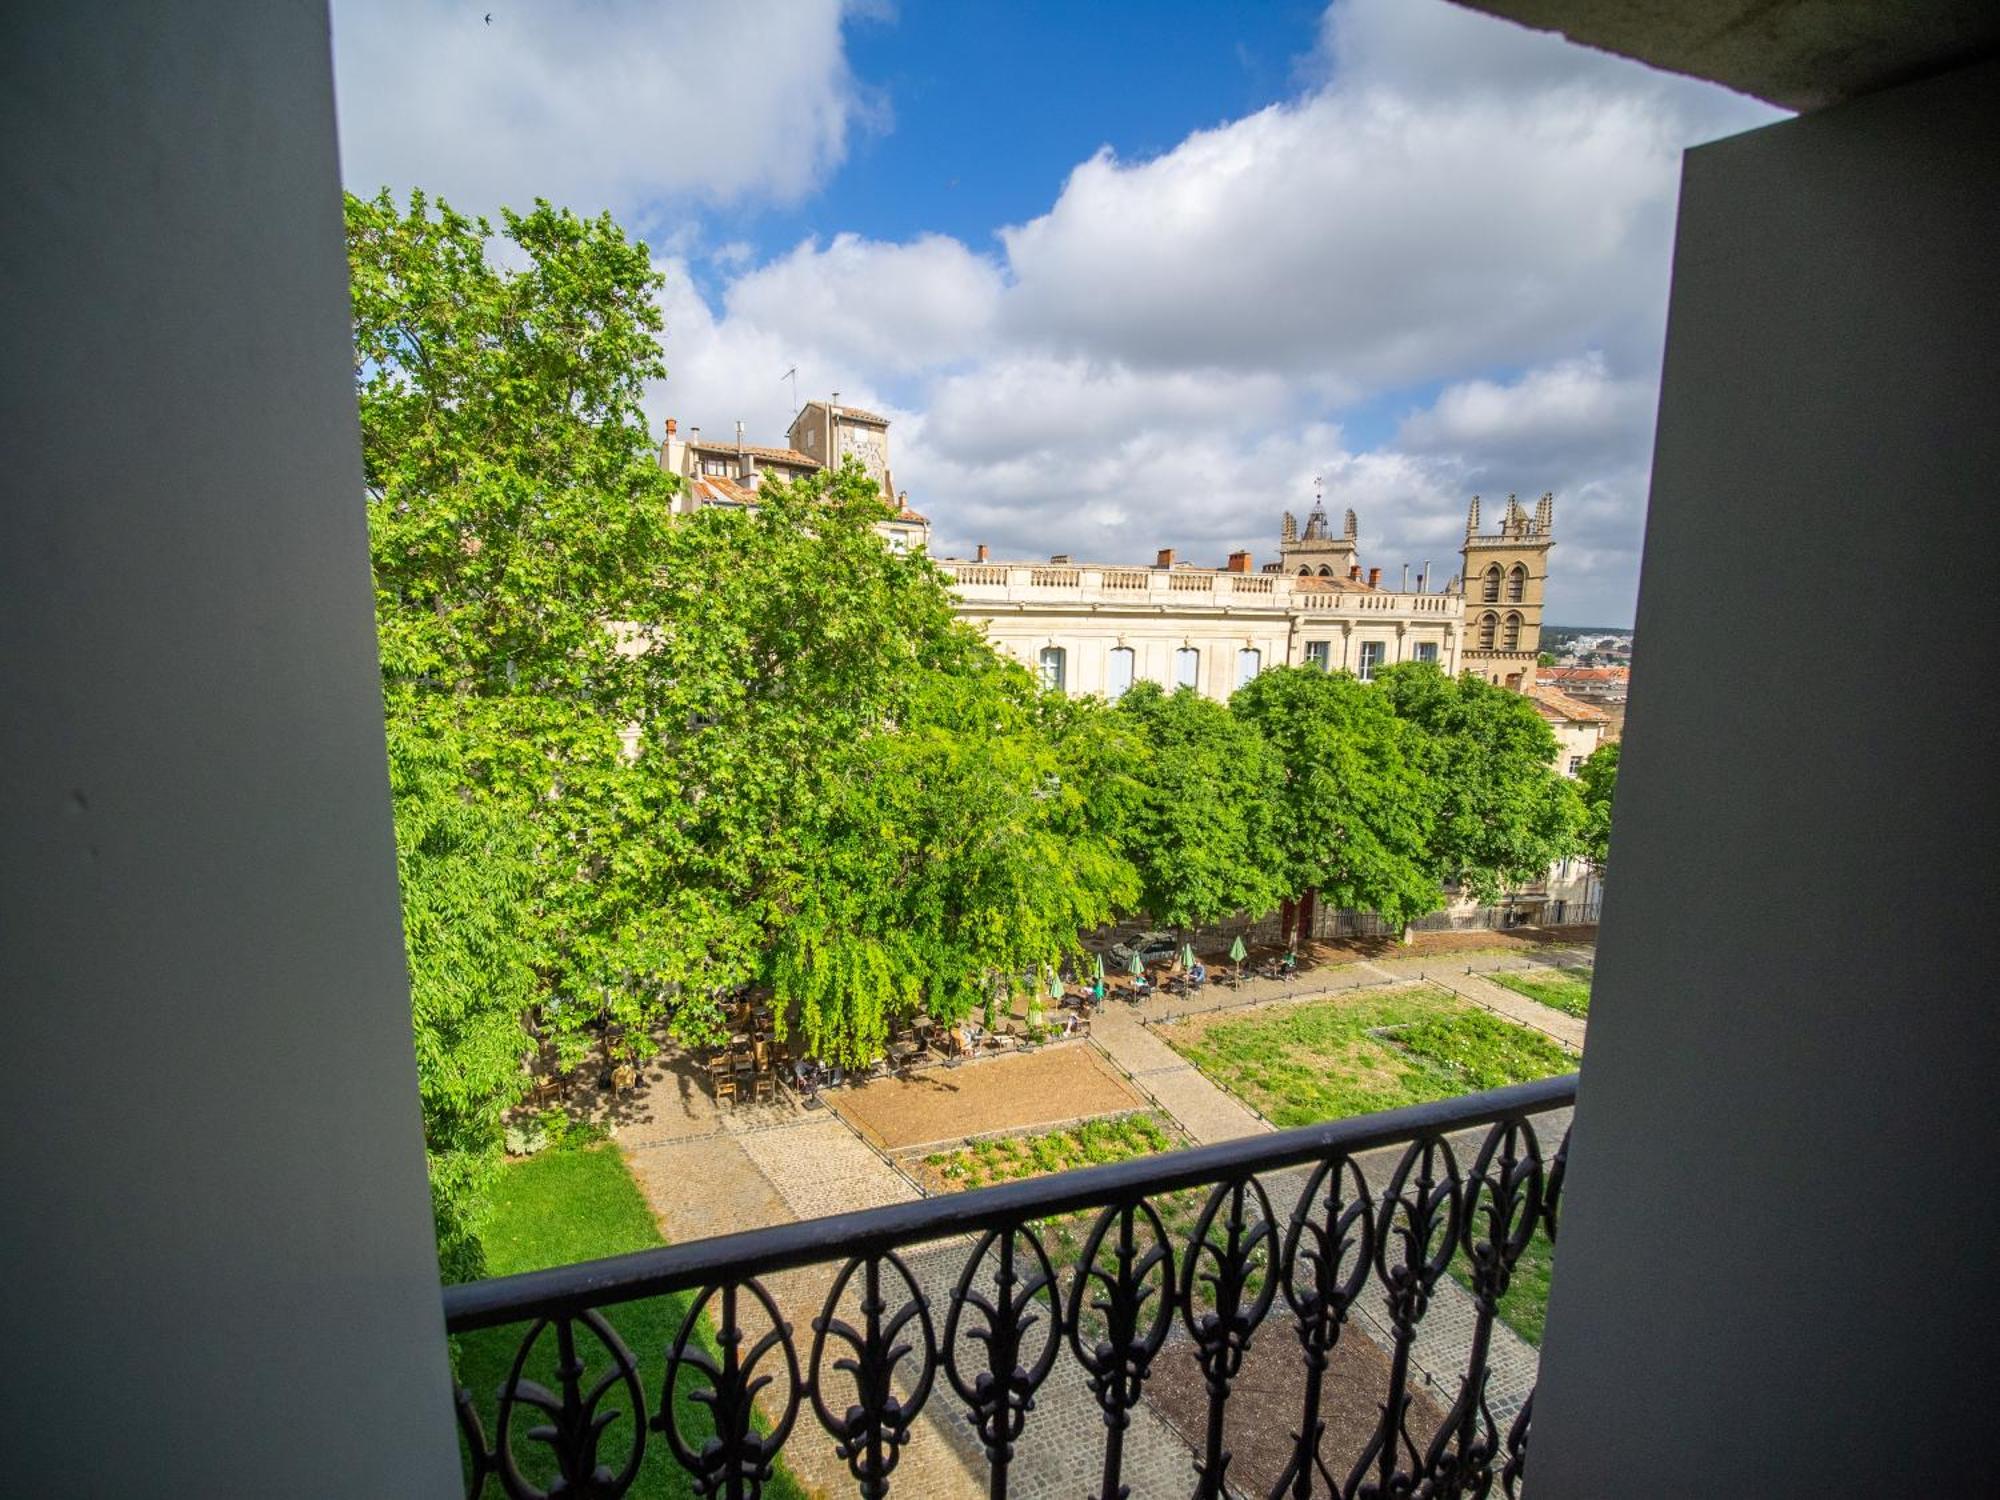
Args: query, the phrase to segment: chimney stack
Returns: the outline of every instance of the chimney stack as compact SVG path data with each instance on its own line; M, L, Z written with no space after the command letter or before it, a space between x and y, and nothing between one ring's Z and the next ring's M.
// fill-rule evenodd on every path
M701 428L698 426L692 426L689 431L689 444L698 445L701 440Z
M735 423L737 451L740 455L743 451L745 446L744 432L746 424L740 419Z
M1227 564L1227 571L1234 573L1242 573L1247 574L1252 572L1252 554L1246 550L1237 550L1229 554Z
M1406 561L1402 566L1402 571L1401 592L1409 592L1409 565Z
M989 559L989 549L987 544L982 543L977 545L976 550L976 561L980 563L986 563Z
M1175 565L1175 550L1171 548L1161 548L1157 553L1155 568L1170 569Z
M670 416L665 421L665 433L667 437L671 438L675 436L677 432L677 424L676 419Z
M1361 578L1362 572L1360 565L1352 564L1349 570L1349 580L1358 582Z
M1382 570L1378 567L1371 567L1368 571L1368 577L1367 582L1371 588L1378 587Z

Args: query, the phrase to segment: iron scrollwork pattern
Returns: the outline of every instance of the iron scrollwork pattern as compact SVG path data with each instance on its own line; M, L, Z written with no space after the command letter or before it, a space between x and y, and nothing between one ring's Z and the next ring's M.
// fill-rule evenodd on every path
M1099 1215L1077 1258L1066 1316L1070 1346L1103 1413L1106 1435L1101 1486L1096 1500L1123 1500L1129 1490L1121 1483L1124 1439L1150 1369L1170 1330L1174 1308L1174 1266L1169 1236L1157 1211L1145 1199L1110 1205ZM1107 1239L1111 1241L1108 1266L1102 1262ZM1102 1336L1091 1337L1101 1323Z
M584 1500L612 1500L626 1494L638 1473L645 1449L644 1400L637 1363L615 1330L597 1312L587 1310L577 1315L536 1319L520 1341L509 1375L499 1392L495 1434L489 1447L470 1393L460 1386L454 1393L460 1432L471 1455L470 1495L478 1500L488 1479L496 1476L508 1500L547 1500L556 1495ZM546 1489L524 1471L513 1442L517 1413L525 1406L545 1419L527 1429L523 1436L546 1447L555 1473ZM558 1392L524 1375L531 1356L551 1327L556 1332ZM600 1452L607 1429L623 1418L633 1428L629 1451L616 1467L603 1461ZM575 1333L580 1324L606 1353L610 1366L586 1387L590 1366L583 1360ZM605 1404L617 1392L629 1403L623 1409Z
M953 1294L943 1340L945 1371L954 1390L966 1402L989 1464L989 1493L993 1500L1005 1500L1012 1457L1038 1390L1051 1371L1061 1348L1063 1320L1060 1293L1054 1268L1038 1237L1026 1226L1014 1225L988 1230L973 1249ZM965 1371L958 1353L960 1332L985 1351L984 1369ZM994 1263L992 1295L980 1287L979 1274L991 1256ZM984 1323L973 1328L965 1318L968 1308L980 1314ZM1027 1270L1021 1269L1025 1247ZM1039 1348L1034 1333L1040 1324Z
M1257 1491L1269 1500L1520 1497L1533 1421L1532 1355L1495 1322L1525 1259L1556 1238L1570 1140L1546 1158L1530 1117L1573 1100L1570 1079L1415 1110L1393 1130L1358 1119L1006 1186L987 1209L971 1194L793 1226L655 1253L644 1275L582 1267L574 1281L493 1282L446 1290L447 1325L455 1335L511 1325L507 1373L496 1393L453 1392L472 1498L613 1500L668 1457L709 1500L761 1500L784 1461L823 1428L861 1496L924 1487L900 1468L941 1368L969 1423L960 1456L985 1465L988 1494L1004 1498L1011 1479L1048 1486L1047 1454L1036 1454L1038 1410L1048 1412L1048 1443L1102 1420L1103 1451L1066 1455L1063 1473L1089 1467L1098 1500L1119 1500L1179 1462L1197 1498ZM1241 1413L1281 1438L1280 1454L1248 1479L1231 1464L1224 1415L1273 1397L1264 1370L1294 1360L1285 1411L1256 1404ZM666 1347L627 1349L606 1309L661 1294L690 1299ZM1199 1391L1173 1377L1187 1421L1134 1423L1169 1338L1200 1371ZM839 1267L806 1334L758 1276L816 1265ZM1331 1452L1331 1414L1354 1409L1352 1379L1369 1370L1373 1428ZM1060 1224L1088 1223L1076 1253L1052 1258ZM940 1338L924 1283L951 1285ZM1448 1293L1445 1332L1419 1334ZM924 1281L901 1252L927 1245ZM1068 1357L1082 1378L1051 1380ZM649 1408L642 1372L661 1377ZM1278 1312L1292 1329L1262 1331ZM1343 1338L1362 1348L1336 1360Z
M691 1476L697 1495L732 1500L758 1500L797 1417L803 1386L790 1329L768 1292L754 1280L707 1290L689 1306L668 1354L659 1411L651 1424L664 1435L676 1460ZM707 1383L690 1385L687 1399L709 1411L714 1432L697 1447L681 1429L675 1403L683 1374L693 1374ZM768 1433L758 1432L756 1400L779 1377L764 1367L769 1360L785 1378L779 1415ZM745 1294L770 1326L745 1351L741 1309ZM699 1334L712 1305L717 1315L714 1357L701 1346Z
M905 1264L893 1253L852 1258L830 1288L821 1316L815 1319L809 1381L811 1401L822 1425L836 1440L836 1454L845 1461L867 1500L887 1495L891 1475L929 1393L938 1365L938 1348L927 1300ZM843 1373L853 1381L854 1398L839 1414L829 1408L829 1370ZM838 1315L841 1300L859 1271L861 1279L859 1327ZM913 1327L920 1341L906 1396L897 1395L898 1372L914 1351L904 1337ZM884 1294L885 1266L908 1295L892 1313ZM827 1358L835 1345L844 1346L847 1352Z
M1269 1196L1255 1177L1217 1183L1208 1196L1183 1258L1178 1294L1181 1315L1194 1342L1208 1397L1205 1445L1198 1466L1197 1500L1221 1497L1230 1456L1224 1447L1224 1408L1254 1333L1272 1306L1278 1283L1278 1243Z

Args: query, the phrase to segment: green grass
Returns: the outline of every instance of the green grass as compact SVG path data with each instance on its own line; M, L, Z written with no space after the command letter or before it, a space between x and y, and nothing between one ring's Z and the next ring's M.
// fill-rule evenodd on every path
M1553 1266L1554 1246L1543 1228L1539 1226L1517 1262L1507 1290L1500 1299L1497 1309L1498 1319L1511 1328L1527 1343L1538 1348L1541 1343ZM1470 1259L1462 1249L1455 1257L1449 1269L1451 1275L1470 1291L1472 1282Z
M1572 1071L1574 1060L1557 1045L1432 986L1265 1010L1197 1026L1161 1027L1159 1033L1219 1085L1248 1102L1282 1128L1429 1101ZM1553 1245L1539 1229L1521 1257L1497 1316L1530 1344L1539 1347L1552 1269ZM1453 1276L1470 1287L1469 1260L1461 1251L1452 1267Z
M1441 989L1427 986L1261 1010L1231 1019L1159 1028L1158 1033L1212 1080L1283 1129L1425 1102L1571 1071L1574 1062L1560 1047L1536 1034L1476 1008Z
M1496 971L1483 976L1517 993L1575 1017L1587 1017L1592 986L1593 971L1589 968L1566 969L1540 969L1529 971Z
M649 1207L614 1146L602 1145L547 1151L505 1167L483 1238L490 1276L499 1276L664 1245ZM642 1387L656 1411L666 1354L692 1299L686 1294L619 1305L604 1314L638 1362ZM496 1390L508 1377L524 1324L467 1334L455 1342L458 1377L473 1393L490 1442L495 1437ZM692 1484L668 1451L664 1433L648 1432L646 1457L631 1494L651 1500L692 1496ZM540 1421L538 1412L516 1409L514 1449L528 1475L545 1490L555 1475L544 1446L526 1438L526 1429ZM604 1407L622 1413L603 1433L601 1459L616 1470L629 1450L635 1415L621 1392L611 1394ZM545 1331L524 1374L559 1393L554 1331ZM684 1437L696 1450L713 1431L704 1409L679 1396L674 1409ZM579 1333L579 1352L589 1366L586 1383L608 1370L608 1359L587 1333ZM799 1500L803 1493L781 1466L763 1493L784 1500ZM714 1353L713 1332L705 1320L699 1334L702 1347Z
M1159 1117L1151 1114L1133 1114L1084 1123L1044 1134L980 1140L960 1150L928 1155L922 1161L935 1185L948 1191L975 1187L1130 1159L1171 1149L1176 1143Z

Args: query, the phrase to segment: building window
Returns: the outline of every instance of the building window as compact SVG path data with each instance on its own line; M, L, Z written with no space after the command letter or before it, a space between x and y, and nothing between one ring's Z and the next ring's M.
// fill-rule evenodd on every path
M1503 639L1503 650L1514 651L1519 649L1522 623L1522 617L1517 613L1509 613L1506 618Z
M1478 637L1479 649L1490 650L1494 649L1498 624L1498 617L1490 612L1483 615L1480 620Z
M1255 649L1248 648L1238 651L1237 686L1241 687L1247 684L1257 676L1261 668L1261 652Z
M1383 662L1386 650L1385 642L1372 640L1361 642L1358 675L1361 681L1371 681L1375 671Z
M1052 646L1041 649L1039 655L1039 665L1041 682L1044 689L1052 691L1063 691L1066 684L1066 653L1063 648Z
M1308 641L1305 645L1305 664L1317 667L1324 672L1330 670L1330 642L1324 640Z
M730 476L732 470L732 462L725 457L705 457L701 460L700 469L702 475L724 477Z
M1526 571L1523 565L1515 564L1507 576L1507 602L1523 602L1525 593Z
M1483 602L1498 602L1501 596L1502 570L1497 563L1487 569L1484 575Z
M1108 696L1114 701L1123 695L1133 684L1135 676L1135 652L1132 648L1118 647L1112 649L1109 655Z
M1177 687L1198 688L1200 651L1190 647L1183 647L1176 652L1175 665L1175 683Z
M1568 774L1572 776L1578 775L1586 757L1579 755L1574 755L1569 758L1568 765Z
M1437 644L1433 642L1420 642L1415 645L1413 660L1420 662L1438 663L1439 658L1439 649Z

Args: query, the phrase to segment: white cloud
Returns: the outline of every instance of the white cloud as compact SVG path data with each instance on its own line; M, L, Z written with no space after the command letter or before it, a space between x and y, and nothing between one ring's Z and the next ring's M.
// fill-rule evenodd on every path
M1003 289L998 269L953 238L929 234L907 243L882 243L842 233L823 249L808 243L734 281L724 300L729 317L762 328L782 329L804 351L846 356L897 371L958 360L984 343Z
M1298 97L1134 161L1103 150L1076 165L1042 214L1000 231L994 255L937 234L891 244L844 232L757 263L738 244L705 249L698 231L665 242L668 380L652 394L652 414L774 442L792 415L785 370L798 366L800 398L831 393L891 415L896 476L948 547L1138 560L1167 544L1213 561L1238 544L1271 555L1281 510L1304 511L1322 475L1330 508L1359 511L1364 555L1396 578L1404 560L1452 573L1468 495L1557 491L1558 549L1550 599L1557 619L1629 619L1646 482L1680 157L1686 145L1775 118L1775 110L1432 0L1347 0L1329 9ZM350 182L408 171L447 188L519 199L527 182L570 203L806 193L840 155L867 106L842 57L837 0L721 7L592 11L558 35L552 22L516 20L522 35L496 39L455 11L390 12L336 0ZM1378 415L1412 389L1415 408L1386 436ZM724 278L720 296L705 302L688 266Z
M665 201L793 200L807 193L844 157L850 132L876 110L850 73L842 42L840 0L735 0L724 6L685 0L623 0L583 7L490 0L333 0L333 28L344 181L355 192L423 187L469 212L529 204L540 195L588 213L607 208L633 223Z

